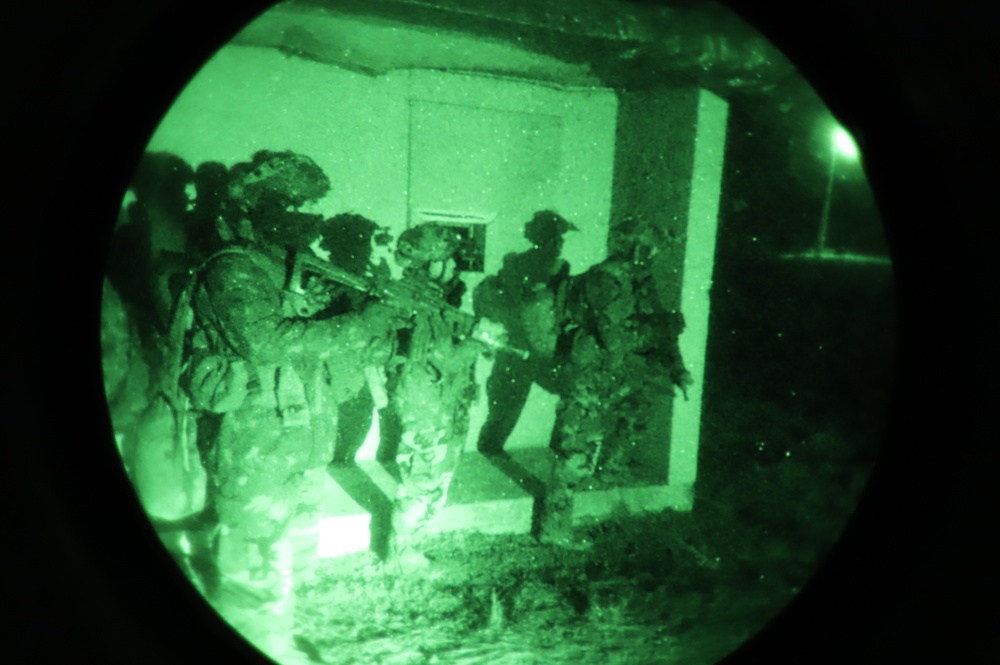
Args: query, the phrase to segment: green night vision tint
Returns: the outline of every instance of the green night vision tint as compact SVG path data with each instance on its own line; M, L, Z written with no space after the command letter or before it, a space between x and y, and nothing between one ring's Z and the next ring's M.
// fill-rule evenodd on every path
M870 472L888 402L894 326L890 262L856 142L776 48L716 5L555 0L549 3L292 0L266 11L218 51L191 80L153 135L124 200L107 267L102 325L106 391L119 453L139 500L176 563L216 612L254 647L279 663L663 663L713 663L776 615L809 579L846 524Z

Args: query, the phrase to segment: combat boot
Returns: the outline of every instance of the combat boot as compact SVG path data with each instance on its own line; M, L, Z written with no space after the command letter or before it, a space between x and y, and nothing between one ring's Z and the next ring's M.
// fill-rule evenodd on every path
M585 475L574 458L569 460L557 460L552 467L546 489L546 493L541 503L538 539L541 543L575 551L584 551L592 548L592 542L575 534L573 526L574 504L574 494L578 484Z

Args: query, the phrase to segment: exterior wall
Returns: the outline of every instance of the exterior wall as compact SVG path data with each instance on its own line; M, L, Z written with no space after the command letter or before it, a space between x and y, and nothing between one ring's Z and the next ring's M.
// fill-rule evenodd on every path
M566 242L566 256L577 273L603 258L606 241L614 145L615 95L602 89L567 90L523 81L425 71L402 71L376 77L305 60L288 58L275 49L233 45L222 48L182 92L151 140L147 150L173 152L195 167L209 160L231 166L262 149L297 151L312 157L331 179L332 189L315 210L328 216L344 212L359 213L400 233L412 221L415 208L480 213L492 220L487 230L487 273L497 271L505 253L528 248L520 229L535 211L551 207L584 230Z
M667 397L654 417L651 431L667 440L644 442L648 461L669 484L693 487L696 475L706 346L708 333L709 303L724 156L728 105L712 93L694 88L623 91L619 97L614 193L612 205L611 234L631 219L647 221L662 232L667 241L654 259L654 273L661 304L669 310L681 312L687 325L679 340L682 356L695 382L686 401Z
M610 215L617 98L611 90L597 88L561 88L517 80L424 71L410 71L406 95L409 105L410 167L409 186L411 220L418 209L476 213L487 220L485 274L495 274L507 253L525 251L530 245L522 236L523 225L539 210L555 210L578 226L581 232L567 234L563 255L575 274L604 259Z
M312 157L331 179L332 190L320 203L317 211L329 216L347 211L361 214L384 224L402 227L406 219L407 113L402 76L371 77L318 63L286 57L275 49L227 45L196 75L175 102L151 140L148 150L173 152L194 166L206 161L219 161L228 166L249 159L254 152L264 149L297 151Z

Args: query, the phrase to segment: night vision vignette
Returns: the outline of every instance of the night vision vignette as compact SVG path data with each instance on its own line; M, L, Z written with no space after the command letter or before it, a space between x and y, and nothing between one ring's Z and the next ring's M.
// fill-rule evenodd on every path
M847 522L870 471L887 409L893 350L891 267L857 147L803 80L767 42L722 12L601 2L572 9L572 22L526 7L514 19L474 2L451 2L425 15L409 0L369 3L367 15L335 2L285 2L253 22L199 71L158 128L126 197L111 249L102 326L106 387L119 451L142 504L185 575L230 625L276 662L715 662L765 625L806 583ZM612 30L601 10L613 5L619 15Z

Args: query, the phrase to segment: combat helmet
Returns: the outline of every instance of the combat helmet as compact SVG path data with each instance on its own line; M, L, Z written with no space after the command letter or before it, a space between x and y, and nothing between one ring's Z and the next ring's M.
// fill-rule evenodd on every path
M297 206L322 198L331 188L329 179L319 166L310 157L291 151L279 151L261 150L254 154L250 162L237 164L231 169L228 195L246 209L257 208L265 199L282 207Z
M524 237L537 246L549 243L559 238L567 232L579 230L577 226L567 220L559 214L549 210L543 210L535 213L531 220L524 225Z
M462 241L460 234L452 227L445 225L433 223L427 223L406 229L398 239L395 257L398 264L406 268L419 268L437 262L443 262L454 256Z

